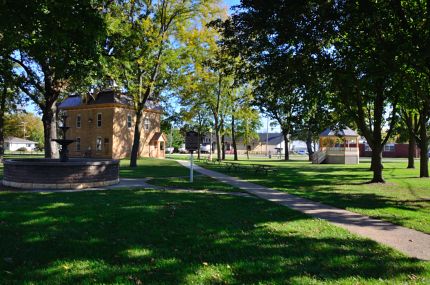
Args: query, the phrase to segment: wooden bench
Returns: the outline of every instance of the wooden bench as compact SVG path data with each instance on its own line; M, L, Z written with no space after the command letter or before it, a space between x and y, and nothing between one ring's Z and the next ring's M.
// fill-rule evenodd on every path
M280 170L276 167L271 165L255 164L251 164L251 165L254 169L256 174L261 172L266 174L267 176L268 174L269 173L276 173Z

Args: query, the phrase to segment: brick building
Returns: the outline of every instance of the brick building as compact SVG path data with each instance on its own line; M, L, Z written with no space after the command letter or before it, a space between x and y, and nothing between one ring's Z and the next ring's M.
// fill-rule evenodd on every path
M135 116L131 99L126 95L122 94L111 89L107 89L93 95L82 96L70 96L63 101L59 106L60 110L67 112L67 120L66 125L70 127L67 133L67 138L77 140L69 146L69 153L71 157L85 157L108 158L119 159L130 156L134 136ZM165 149L166 137L160 130L160 125L161 109L151 101L149 101L144 112L141 124L141 133L139 155L141 157L148 157L165 158Z
M408 156L408 151L409 145L406 143L387 143L384 147L382 154L383 157L392 158L407 158ZM371 157L372 153L372 151L370 147L366 142L366 144L360 143L359 145L360 157ZM417 145L414 156L415 158L419 158L420 156L420 150Z

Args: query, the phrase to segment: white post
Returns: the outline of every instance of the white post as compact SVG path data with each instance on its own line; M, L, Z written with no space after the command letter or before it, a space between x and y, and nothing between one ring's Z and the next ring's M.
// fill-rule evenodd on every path
M193 151L190 151L190 183L193 183Z

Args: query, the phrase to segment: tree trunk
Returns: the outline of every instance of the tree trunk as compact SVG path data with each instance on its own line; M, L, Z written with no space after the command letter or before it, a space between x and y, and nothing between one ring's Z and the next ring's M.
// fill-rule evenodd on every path
M429 170L428 165L429 161L428 150L429 150L428 145L428 139L427 142L423 144L420 145L420 176L421 178L425 177L429 177Z
M56 106L55 102L50 105L48 105L42 109L43 114L42 118L44 133L44 148L45 158L58 158L59 154L58 155L58 150L57 143L51 140L57 138L56 110Z
M312 134L310 130L308 130L308 132L306 140L307 152L308 150L309 161L312 161L312 158L314 153L312 147Z
M383 168L382 161L382 147L377 148L376 147L372 148L372 157L371 166L373 173L373 177L371 181L371 183L385 183L385 181L383 178L382 172Z
M222 153L222 160L225 160L226 153L224 152L226 152L225 147L225 137L224 133L221 137Z
M237 161L238 159L237 148L235 132L235 118L233 114L232 117L232 121L231 125L232 135L232 144L234 155L234 160Z
M408 144L409 142L408 149L408 164L407 168L410 169L414 169L415 167L414 161L416 152L416 144L415 135L410 133L409 135L409 139Z
M421 117L420 124L419 132L420 152L420 177L429 177L429 170L428 168L429 156L428 152L429 148L429 138L427 134L427 125L428 117L430 112L429 111L430 106L429 106L425 104L425 105L422 110L420 116Z
M217 157L217 161L221 161L221 143L220 128L219 123L218 116L214 115L214 124L216 139Z
M140 143L141 129L140 127L143 114L143 106L141 109L140 105L136 111L136 119L134 129L134 135L132 148L130 156L130 167L137 167L137 160L139 153Z
M282 129L285 145L285 153L284 160L287 161L288 161L290 157L289 156L289 147L288 132L283 130Z
M199 144L197 152L198 156L197 159L200 160L201 158L201 147L200 149L201 141L201 134L202 133L198 132L198 140Z
M7 92L7 88L6 85L4 85L1 99L0 106L0 162L4 161L3 160L4 152L4 118L6 103Z

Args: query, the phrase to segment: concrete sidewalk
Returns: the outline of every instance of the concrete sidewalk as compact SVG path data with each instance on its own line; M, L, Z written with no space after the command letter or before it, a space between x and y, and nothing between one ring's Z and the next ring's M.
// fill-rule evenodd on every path
M214 171L197 166L194 167L195 171L244 190L263 199L274 202L314 217L326 220L351 232L368 238L378 242L392 247L400 251L408 256L424 260L430 260L430 235L380 220L372 218L355 213L316 202L283 192L279 191L252 183ZM189 168L190 164L189 161L177 160L177 162L184 166Z

